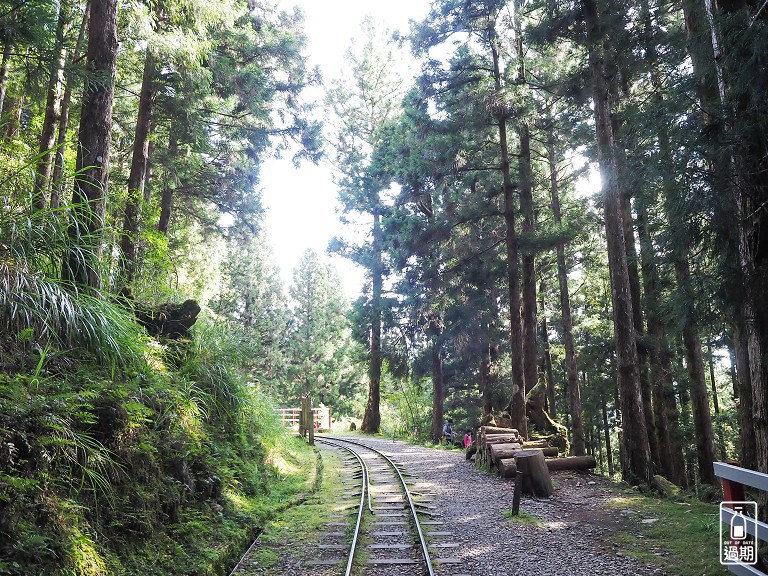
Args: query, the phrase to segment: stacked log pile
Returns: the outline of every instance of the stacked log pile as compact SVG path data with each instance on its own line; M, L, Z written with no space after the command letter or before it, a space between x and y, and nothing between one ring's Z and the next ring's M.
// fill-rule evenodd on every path
M596 466L595 458L591 456L581 456L559 457L559 449L555 446L551 446L547 440L535 440L525 441L519 434L518 429L490 426L481 426L477 434L476 441L467 452L468 460L474 453L476 457L476 466L491 470L496 469L499 475L504 478L514 478L519 468L521 471L519 458L524 457L528 458L540 453L542 458L536 457L537 466L543 470L545 465L547 471L562 470L589 470Z

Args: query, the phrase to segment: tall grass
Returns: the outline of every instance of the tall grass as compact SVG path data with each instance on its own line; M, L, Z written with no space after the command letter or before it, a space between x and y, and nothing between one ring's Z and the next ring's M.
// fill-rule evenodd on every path
M83 290L78 286L61 280L61 264L65 254L75 254L76 259L92 262L96 256L87 254L69 235L58 210L41 210L30 214L19 207L0 212L0 329L7 337L33 341L43 346L51 344L58 348L78 348L91 354L101 361L113 366L123 366L141 361L145 335L132 316L131 312L102 294Z

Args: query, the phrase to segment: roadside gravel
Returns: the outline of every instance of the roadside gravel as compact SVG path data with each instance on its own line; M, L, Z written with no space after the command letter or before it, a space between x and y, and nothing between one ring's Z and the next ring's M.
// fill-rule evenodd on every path
M641 563L627 556L605 539L610 532L625 529L622 517L615 517L601 505L612 495L612 486L605 478L591 474L554 472L555 495L547 501L522 497L520 509L542 520L536 524L523 524L505 519L501 512L511 509L514 483L475 470L473 463L465 461L464 452L430 449L382 439L356 438L388 454L412 475L411 490L433 493L437 516L446 523L441 530L451 532L452 536L433 538L433 542L459 542L459 547L449 548L441 555L457 559L461 563L437 564L437 576L568 576L572 575L639 576L660 576L666 574L661 568Z

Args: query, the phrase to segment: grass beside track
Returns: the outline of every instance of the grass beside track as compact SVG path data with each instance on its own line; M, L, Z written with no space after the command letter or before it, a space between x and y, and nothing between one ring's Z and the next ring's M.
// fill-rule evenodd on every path
M327 502L338 502L344 499L344 488L338 480L338 472L341 467L338 456L326 450L321 459L319 455L315 456L318 466L318 474L314 481L313 491L297 506L286 507L267 522L256 546L251 550L246 566L248 576L264 576L278 572L279 565L289 559L297 560L307 560L309 551L316 552L321 533L328 530L325 524L332 521L332 516L340 514Z

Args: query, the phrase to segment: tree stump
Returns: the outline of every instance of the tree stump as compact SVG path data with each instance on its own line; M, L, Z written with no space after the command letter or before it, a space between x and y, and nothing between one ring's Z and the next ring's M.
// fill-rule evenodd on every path
M517 470L522 473L521 484L522 493L534 495L538 497L547 498L553 495L553 486L545 458L541 450L537 449L521 450L515 454L515 458Z

